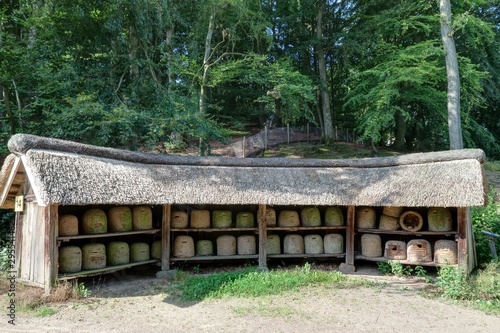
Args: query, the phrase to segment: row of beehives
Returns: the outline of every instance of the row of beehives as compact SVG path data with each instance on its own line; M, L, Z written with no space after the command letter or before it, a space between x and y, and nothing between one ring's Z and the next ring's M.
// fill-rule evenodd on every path
M99 208L93 208L87 210L82 214L80 224L77 215L65 214L60 216L58 226L58 236L75 236L80 234L99 234L111 232L120 232L146 230L152 229L152 211L150 207L146 206L134 206L131 208L127 206L116 206L108 209L107 212Z
M404 241L390 240L386 242L383 249L380 235L370 234L365 234L361 236L361 252L364 257L384 257L391 260L404 260L417 263L431 262L433 261L439 264L457 264L457 243L453 240L442 239L435 242L434 247L434 254L430 242L424 239L414 239L406 243Z
M255 221L253 212L241 212L237 213L233 224L233 213L229 210L214 210L211 212L208 210L192 210L189 217L185 211L173 211L171 215L171 227L175 229L192 228L229 228L233 227L240 228L250 228L255 227ZM307 207L300 210L300 217L298 211L292 210L284 210L280 211L276 219L276 211L272 208L268 207L266 210L266 225L269 227L297 227L301 226L308 227L312 227L324 225L327 226L344 226L344 220L342 210L338 207L326 207L323 218L319 209L315 207Z
M253 255L257 253L256 238L254 235L242 235L237 237L232 235L224 234L216 238L216 251L211 240L197 240L196 247L192 237L184 235L176 237L173 244L173 257L184 258L198 256L209 256L215 253L219 256L246 255ZM297 234L289 234L284 236L283 241L283 254L339 254L344 252L344 240L342 234L326 234L323 239L322 235L312 234L304 236ZM277 234L267 235L267 245L266 250L267 254L282 254L281 239Z
M416 232L422 229L424 222L422 215L416 211L411 210L403 211L403 207L384 207L383 212L378 221L378 229L385 230L396 230L401 229L412 232ZM450 209L441 207L432 207L427 210L427 227L428 231L444 232L453 230L453 219ZM375 209L370 207L358 207L356 211L356 227L362 229L373 229L377 228L377 217Z
M157 259L161 259L161 241L155 241L150 245L143 242L135 242L130 244L122 241L111 241L107 245L100 243L91 243L85 244L81 247L77 246L62 246L59 250L59 274L70 273L75 273L84 270L88 270L101 269L106 267L146 261L152 258Z

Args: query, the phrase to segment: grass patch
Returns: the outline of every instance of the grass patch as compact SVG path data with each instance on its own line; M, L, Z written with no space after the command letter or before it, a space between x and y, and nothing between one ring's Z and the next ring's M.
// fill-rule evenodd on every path
M341 287L375 284L358 278L348 277L337 271L324 271L316 269L312 269L310 265L306 264L305 266L287 270L279 269L280 270L262 271L252 268L230 272L215 273L203 276L191 276L169 287L169 291L176 290L181 301L198 301L209 298L238 297L254 297L266 295L274 295L281 294L288 291L295 291L304 286L316 285L320 284Z
M484 163L484 166L485 170L491 171L494 172L499 172L500 174L500 161L488 161Z
M53 309L46 306L42 306L38 308L35 316L38 317L46 317L51 316L57 312Z

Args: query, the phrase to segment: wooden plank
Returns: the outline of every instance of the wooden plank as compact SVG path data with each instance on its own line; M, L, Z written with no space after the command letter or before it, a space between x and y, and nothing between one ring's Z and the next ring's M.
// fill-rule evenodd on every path
M354 265L354 244L355 222L355 206L348 206L347 211L347 218L346 225L347 223L346 236L346 264L350 265Z
M172 232L231 232L248 231L252 231L256 233L260 230L257 228L193 228L195 229L189 228L183 228L181 229L177 228L173 228L169 230Z
M259 254L254 254L256 255L243 255L213 256L197 256L185 258L178 258L174 257L170 258L170 261L175 262L201 261L213 261L218 260L216 261L225 260L236 260L255 259L259 259Z
M348 228L345 226L320 226L318 227L270 227L266 229L269 231L302 231L321 230L345 230Z
M98 269L81 271L76 273L62 274L58 274L58 280L66 280L81 277L96 275L100 275L106 273L110 273L118 271L136 266L156 263L159 260L155 259L151 259L146 261L130 263L121 265L113 266L109 266L104 268Z
M335 254L330 254L322 253L320 254L277 254L269 255L268 258L281 259L304 258L345 258L346 254L345 253Z
M402 230L392 230L370 229L359 229L359 228L355 231L364 233L381 234L402 235L424 236L439 235L449 236L458 234L458 232L456 231L437 232L435 231L421 231L413 232Z
M58 224L58 205L52 205L43 209L44 213L45 236L44 253L45 262L44 273L45 292L50 294L51 287L55 284L58 271L58 250L57 246Z
M14 162L12 168L0 195L0 206L3 206L5 201L7 198L9 194L10 190L10 188L16 176L18 170L21 163L21 158L17 157Z
M267 268L267 233L266 206L265 204L261 204L258 209L257 216L259 239L259 268L263 269Z
M163 205L162 214L162 249L161 270L165 271L170 269L170 230L171 208L171 204L167 204Z
M400 264L421 266L436 267L454 266L456 267L457 265L439 264L432 261L430 262L413 262L405 260L398 260L390 259L383 257L368 257L361 255L356 255L355 258L361 260L371 261L378 262L388 262L389 260L397 262L398 262L402 263Z
M162 230L160 229L152 229L148 230L135 231L123 232L116 232L112 233L96 234L83 235L71 236L67 236L57 237L57 241L68 241L77 239L102 238L114 237L131 235L146 234L155 234Z
M20 213L21 212L16 212L15 223L15 268L17 277L20 278L21 276L21 264L23 248L23 228L24 214Z
M467 209L458 207L457 210L457 226L458 232L456 236L457 242L458 262L458 266L468 272L468 261L467 256L468 252L467 245L467 220L468 222L467 213Z

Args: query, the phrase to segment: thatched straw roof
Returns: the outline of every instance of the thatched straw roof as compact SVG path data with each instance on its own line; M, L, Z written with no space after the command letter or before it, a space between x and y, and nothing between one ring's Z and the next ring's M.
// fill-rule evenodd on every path
M9 142L9 147L16 159L21 158L39 204L44 205L54 204L73 205L104 204L258 204L285 205L352 205L426 207L431 206L455 207L478 206L485 204L485 176L481 165L485 159L482 150L461 150L414 154L381 158L331 160L263 159L245 159L210 157L185 157L169 155L157 155L90 146L61 140L42 138L29 135L15 135ZM1 187L10 186L5 181L10 173L15 159L10 156L4 164L0 176ZM2 195L0 205L7 208L6 197Z

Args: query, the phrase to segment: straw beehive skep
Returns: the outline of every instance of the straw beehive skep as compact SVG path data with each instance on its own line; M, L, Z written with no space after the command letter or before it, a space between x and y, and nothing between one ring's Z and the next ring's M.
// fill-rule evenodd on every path
M381 257L382 255L382 247L381 238L379 235L373 234L363 234L361 237L361 251L363 256L368 257Z
M324 248L323 239L320 235L316 234L309 234L304 237L304 245L305 253L308 254L320 254L324 252Z
M431 244L427 240L423 239L413 239L408 242L407 247L407 260L410 262L428 262L432 261L432 253Z
M130 245L130 262L139 262L146 261L150 259L150 251L149 244L142 242L135 242Z
M323 240L324 242L324 253L333 254L339 254L344 252L344 240L342 235L333 233L325 235Z
M434 262L441 264L445 264L454 265L458 263L458 256L457 243L453 240L439 240L435 242L434 251Z
M223 210L214 210L212 213L212 224L213 228L228 228L232 227L232 213L231 211Z
M186 212L180 211L173 211L171 214L171 227L177 229L179 229L188 228L188 215Z
M59 250L59 273L75 273L81 271L82 267L82 253L81 249L77 246L62 246Z
M325 226L342 226L345 224L342 210L338 207L327 207L325 211Z
M398 218L400 217L403 211L403 207L385 206L383 209L383 215L389 216L393 217Z
M58 236L74 236L78 235L78 219L75 215L67 214L66 215L62 215L59 217L58 230Z
M384 257L388 259L397 260L405 260L407 257L407 252L406 243L402 241L392 240L390 240L385 243L384 253Z
M222 235L217 237L216 241L217 253L218 256L228 256L235 255L237 250L237 241L235 236L231 235Z
M242 235L237 237L237 251L238 255L252 255L256 254L256 241L255 236L251 235Z
M281 243L279 235L273 234L271 234L267 236L267 241L266 248L267 254L281 254Z
M275 227L276 225L276 213L274 209L269 207L266 207L266 211L265 215L266 221L266 226L269 227Z
M284 254L304 254L304 241L302 236L298 234L289 234L284 237L283 244L283 250Z
M386 215L381 215L379 225L379 229L382 230L398 230L399 228L399 220L398 218Z
M451 211L447 208L441 207L433 207L429 208L427 212L428 228L429 231L439 231L437 232L451 231L453 222L452 215Z
M100 243L91 243L82 245L82 268L85 270L100 269L106 267L106 248L104 244Z
M132 213L129 207L125 206L119 206L115 207L111 207L108 211L107 215L108 219L108 228L110 232L124 232L132 230Z
M213 244L211 240L198 240L196 244L196 255L199 256L209 256L213 255Z
M403 229L407 231L414 232L418 231L422 228L423 224L423 219L421 215L417 212L415 211L406 211L401 215L399 219L399 223L402 228Z
M254 217L253 213L249 212L241 212L237 214L236 218L236 222L235 226L238 228L253 228L254 226Z
M107 233L108 228L107 227L107 215L102 209L94 208L95 209L90 209L84 212L82 219L82 228L83 234L96 234Z
M149 230L153 228L152 215L152 209L148 206L133 206L132 209L132 228L134 231Z
M193 210L192 212L191 210L190 227L192 228L201 229L210 228L210 211L208 210Z
M106 253L107 265L110 266L114 266L118 265L127 264L130 262L130 253L129 246L126 242L118 241L114 241L109 243L108 244Z
M173 255L174 257L183 258L194 257L195 255L194 239L190 236L184 235L180 235L175 238L173 245Z
M162 257L162 245L161 240L157 240L153 242L151 246L151 258L157 259L161 259Z
M356 209L356 227L362 229L372 229L376 228L376 212L374 208L368 207L360 207Z
M297 211L289 210L282 210L284 211L280 211L278 218L278 227L299 227L300 225L300 221L299 216Z
M301 218L302 226L307 227L314 227L321 226L321 217L319 209L315 207L306 207L301 210Z

